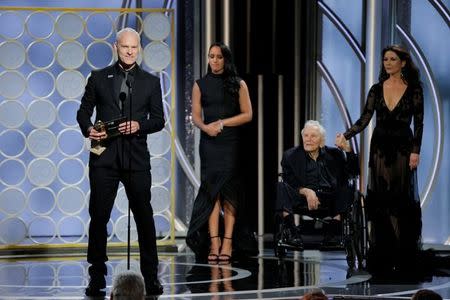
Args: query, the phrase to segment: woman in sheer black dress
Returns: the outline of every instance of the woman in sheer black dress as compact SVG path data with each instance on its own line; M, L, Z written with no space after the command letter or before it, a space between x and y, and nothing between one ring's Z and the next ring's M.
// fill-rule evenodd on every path
M216 43L210 46L208 56L208 70L207 75L195 82L192 93L192 116L194 124L201 129L201 136L199 149L201 162L201 185L197 196L195 200L190 224L186 239L188 245L195 253L198 259L208 257L208 261L218 261L227 262L231 260L233 249L248 250L248 238L243 237L243 233L248 231L241 229L235 231L235 227L246 227L241 217L244 212L245 199L243 193L244 189L239 151L240 141L240 126L252 120L252 110L247 84L237 76L230 49L222 43ZM223 230L219 225L221 210L223 214Z
M416 174L421 146L424 114L423 93L419 77L419 72L407 51L401 47L393 45L383 49L381 70L378 83L374 84L369 91L364 109L360 118L344 134L338 134L339 139L350 139L366 127L376 111L376 126L373 132L370 145L369 170L366 207L368 212L369 224L369 239L368 268L373 273L388 273L398 271L404 274L417 269L416 263L421 247L421 211L417 188L417 178ZM410 126L412 119L414 123L413 131Z

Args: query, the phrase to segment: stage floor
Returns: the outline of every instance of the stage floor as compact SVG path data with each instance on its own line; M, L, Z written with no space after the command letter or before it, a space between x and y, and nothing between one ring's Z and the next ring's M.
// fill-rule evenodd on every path
M445 269L441 275L436 275L419 282L404 282L400 281L379 283L373 282L370 275L364 272L348 271L344 253L340 251L330 251L322 252L315 250L291 253L283 260L278 260L270 249L263 250L260 256L223 265L196 263L192 252L182 248L178 253L159 253L160 262L159 277L164 287L164 294L158 298L163 299L300 299L302 295L313 288L322 288L331 299L409 299L416 290L423 288L433 289L446 299L450 299L450 278ZM20 258L15 256L0 258L0 299L90 299L84 296L84 289L88 282L87 264L84 256L34 257ZM127 257L114 255L108 260L107 295L109 295L113 276L127 269ZM139 270L138 255L131 257L131 269Z

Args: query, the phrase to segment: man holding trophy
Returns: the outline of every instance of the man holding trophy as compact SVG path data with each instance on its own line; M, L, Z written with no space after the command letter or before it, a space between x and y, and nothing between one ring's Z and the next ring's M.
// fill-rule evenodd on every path
M107 226L117 193L119 182L123 183L137 228L140 254L140 268L145 281L147 295L162 295L163 289L157 277L158 263L155 229L151 204L151 187L150 156L147 146L147 135L161 130L164 126L164 120L160 80L137 66L136 60L141 49L139 35L134 29L124 28L118 32L114 48L119 59L115 64L100 70L93 71L89 77L77 116L77 120L84 136L89 137L92 144L89 162L90 197L89 208L90 220L87 261L91 264L89 268L90 281L86 291L87 296L105 296L107 267L105 263L108 259L106 251L107 239ZM90 121L95 107L96 114L95 124Z

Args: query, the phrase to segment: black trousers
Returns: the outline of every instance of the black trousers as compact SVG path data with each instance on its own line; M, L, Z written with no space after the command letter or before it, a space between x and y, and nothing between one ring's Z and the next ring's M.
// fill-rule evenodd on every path
M343 202L341 197L337 197L336 193L332 193L328 191L316 191L316 194L321 204L319 207L319 210L308 210L308 206L307 202L306 197L302 195L288 184L284 182L277 182L277 190L276 211L279 212L285 211L293 214L293 209L300 209L308 214L306 215L311 215L315 216L317 214L328 216L332 216L332 217L341 212L344 212L345 203L341 203Z
M107 224L109 220L120 181L123 183L135 221L137 228L140 256L140 267L144 278L157 277L158 263L155 229L153 215L153 211L150 203L151 197L151 175L150 170L142 171L125 171L118 168L98 168L92 167L89 169L90 187L91 191L89 207L90 220L87 261L92 264L89 272L91 275L95 273L102 273L106 275L106 267L105 262L108 260L106 247L107 245Z

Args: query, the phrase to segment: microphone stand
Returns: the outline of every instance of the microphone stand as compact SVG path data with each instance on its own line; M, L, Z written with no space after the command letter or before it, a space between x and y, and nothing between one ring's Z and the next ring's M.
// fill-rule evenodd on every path
M130 80L130 73L127 80L126 79L126 84L128 88L129 106L129 134L128 139L129 147L128 151L129 153L128 178L128 184L130 184L131 180L131 166L132 158L131 160L132 150L131 130L132 112L132 80ZM130 246L131 248L130 237L131 227L130 222L131 218L130 199L128 199L128 219L127 246L127 270L130 270Z
M130 210L129 199L128 202L128 222L127 243L127 270L130 270ZM126 95L123 91L119 94L119 98L121 102L121 116L124 117L125 115L125 105ZM124 161L124 145L125 147L124 138L126 137L122 137L121 141L122 145L121 155L122 159L121 158L122 163L122 167L123 169ZM128 92L130 96L131 101L130 86L128 86L128 80L126 81L128 88ZM128 172L128 181L130 181L130 177Z

